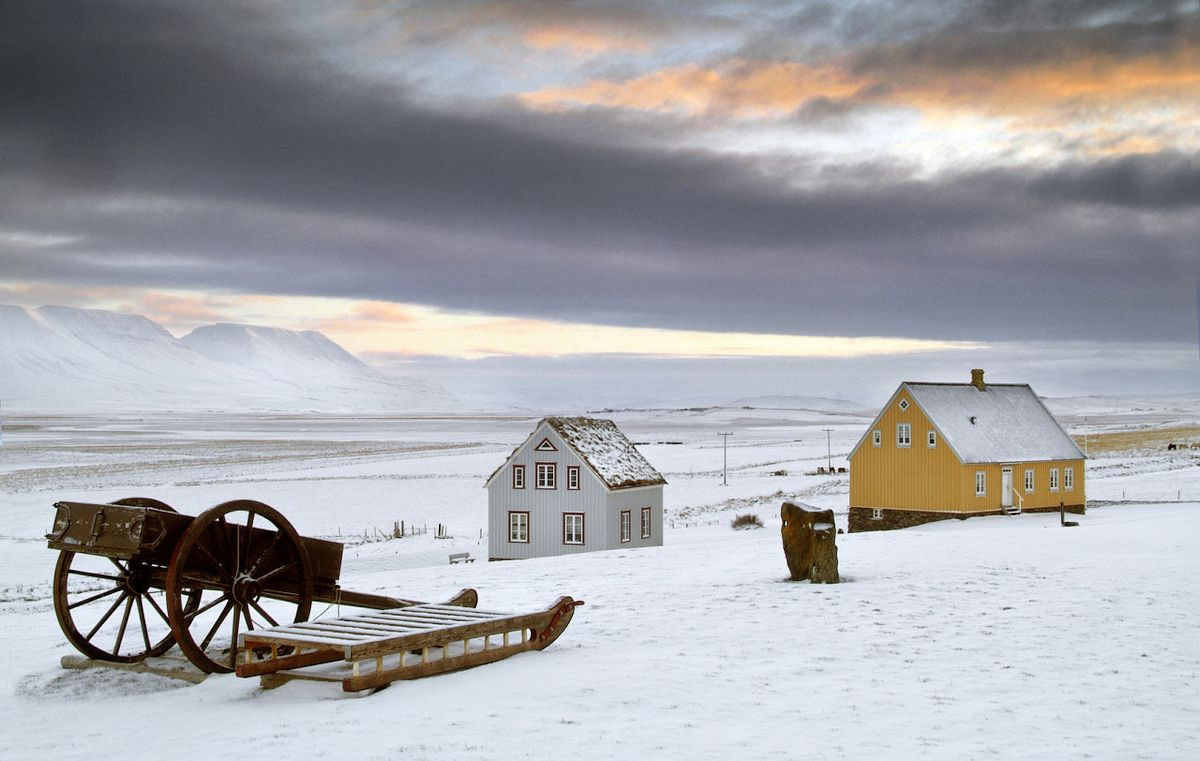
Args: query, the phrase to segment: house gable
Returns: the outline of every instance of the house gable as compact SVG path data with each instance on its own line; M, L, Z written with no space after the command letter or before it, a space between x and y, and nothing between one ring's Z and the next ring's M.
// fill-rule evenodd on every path
M511 469L512 464L525 464L529 470L526 475L526 480L533 489L532 480L535 476L533 469L541 454L557 453L561 452L575 454L571 448L542 419L531 433L485 481L484 488L490 487L495 480Z
M878 413L847 457L847 461L851 461L863 446L873 446L872 439L874 430L880 430L883 438L882 446L887 446L890 442L888 438L889 432L882 429L882 425L889 412L894 409L903 411L900 406L902 402L914 405L930 428L937 433L938 446L946 446L961 464L964 460L938 425L936 420L925 410L907 387L909 382L903 382L897 389ZM926 431L914 429L913 433L914 445L926 446L925 439ZM896 431L892 430L890 434L894 437Z

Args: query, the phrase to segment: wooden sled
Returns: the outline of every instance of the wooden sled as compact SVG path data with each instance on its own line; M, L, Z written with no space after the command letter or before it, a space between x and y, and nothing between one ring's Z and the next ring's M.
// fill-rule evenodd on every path
M446 605L425 604L294 624L242 633L239 639L239 661L235 670L239 677L261 676L263 687L273 687L291 678L341 682L346 692L381 688L397 680L414 679L458 670L498 661L522 652L544 649L558 638L570 622L575 607L584 603L563 595L544 611L528 614L507 614ZM340 660L344 663L321 668L319 664L332 664Z

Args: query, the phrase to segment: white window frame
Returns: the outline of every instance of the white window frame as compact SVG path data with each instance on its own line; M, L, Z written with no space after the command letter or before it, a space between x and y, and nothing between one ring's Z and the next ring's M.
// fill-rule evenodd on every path
M552 490L556 489L557 478L556 477L556 463L550 462L539 462L535 464L536 472L535 488L541 490Z
M900 411L905 411L908 409L909 403L906 399L901 399L898 404Z
M567 466L567 484L566 488L569 490L580 490L580 466Z
M882 435L880 430L876 429L873 432L872 446L877 448L881 446L882 439Z
M975 495L978 497L986 496L987 490L987 486L986 471L976 471L975 476Z
M897 447L907 448L911 447L911 423L898 423L896 431L896 443Z
M509 543L529 543L529 511L509 511Z
M585 515L582 513L573 512L571 513L563 513L563 545L581 545L585 544Z
M1059 468L1051 468L1049 471L1049 492L1059 492Z
M632 513L631 509L620 512L620 543L626 543L631 541L631 535Z
M525 489L525 465L520 465L514 464L512 467L512 489Z
M878 508L872 508L871 516L871 520L883 520L883 513L882 509Z
M1026 469L1024 473L1024 492L1027 494L1033 493L1036 487L1035 472L1033 469Z
M936 448L937 444L937 434L936 430L927 430L927 448Z
M1063 476L1063 483L1064 491L1073 491L1074 487L1074 472L1073 467L1064 467Z
M646 539L650 538L652 535L652 528L651 524L652 516L652 507L643 507L641 510L641 538Z

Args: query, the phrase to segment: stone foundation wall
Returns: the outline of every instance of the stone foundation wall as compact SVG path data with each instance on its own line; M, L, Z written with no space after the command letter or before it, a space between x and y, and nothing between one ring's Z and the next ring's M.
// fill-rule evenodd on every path
M848 533L898 529L949 519L964 519L972 517L1004 514L1001 510L960 513L888 509L881 509L882 517L878 519L872 518L873 508L851 506L849 510ZM1052 513L1060 511L1058 506L1039 508L1032 508L1022 511L1026 513ZM1067 513L1084 514L1086 508L1081 504L1064 506Z

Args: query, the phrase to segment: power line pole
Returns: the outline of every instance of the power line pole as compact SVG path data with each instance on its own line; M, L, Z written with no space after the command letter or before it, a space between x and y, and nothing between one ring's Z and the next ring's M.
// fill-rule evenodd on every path
M722 485L727 485L727 443L728 437L734 434L731 432L720 432L716 435L723 437L723 480Z
M833 428L825 428L823 429L827 434L827 466L828 472L832 473L831 456L831 441L830 439Z

